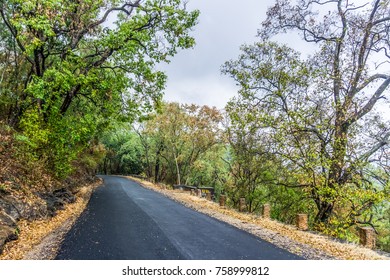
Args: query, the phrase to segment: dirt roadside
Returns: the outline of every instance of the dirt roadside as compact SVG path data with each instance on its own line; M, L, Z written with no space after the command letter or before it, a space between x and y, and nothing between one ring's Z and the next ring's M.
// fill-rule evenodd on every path
M54 259L57 253L57 251L65 235L70 229L79 216L84 210L89 200L92 193L98 186L102 184L102 180L100 178L98 181L90 185L86 185L80 188L76 195L76 202L66 205L65 209L58 211L57 215L49 219L39 220L30 222L25 220L18 221L19 234L17 240L9 242L5 245L3 252L0 256L0 260L47 260Z

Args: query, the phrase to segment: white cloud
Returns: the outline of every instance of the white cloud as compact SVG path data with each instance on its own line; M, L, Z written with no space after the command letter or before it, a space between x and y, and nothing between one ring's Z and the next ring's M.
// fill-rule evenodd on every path
M211 76L209 77L201 77L197 79L182 79L168 84L165 96L165 101L184 103L191 104L215 106L219 109L223 109L226 104L237 92L237 87L235 86L233 81L226 77L221 77L217 79Z
M261 23L265 18L267 8L273 4L274 0L244 0L237 2L222 0L205 1L193 0L188 5L189 9L199 9L201 13L199 23L195 28L193 35L195 37L197 44L194 49L182 51L174 57L169 65L163 65L159 68L166 72L169 80L167 86L165 99L171 101L175 101L183 103L193 103L204 105L216 106L218 108L223 108L228 100L238 91L234 81L230 78L221 75L220 70L222 64L231 59L236 59L240 53L239 48L242 44L255 42L257 31L260 27Z
M266 17L266 10L274 4L275 0L242 0L238 2L222 0L191 0L188 5L189 10L199 9L201 13L198 24L193 33L196 40L196 45L193 49L180 51L173 59L169 65L162 65L158 67L167 73L169 79L166 90L166 100L187 103L205 104L219 108L223 108L228 100L236 94L238 89L232 79L221 75L220 69L225 62L232 59L237 59L240 53L240 46L244 44L251 44L259 40L256 35ZM284 34L274 39L307 54L313 53L314 45L305 43L297 34Z

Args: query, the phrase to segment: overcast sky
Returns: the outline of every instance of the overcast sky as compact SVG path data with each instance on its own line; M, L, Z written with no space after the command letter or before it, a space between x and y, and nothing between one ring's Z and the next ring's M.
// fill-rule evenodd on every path
M228 100L235 95L238 89L232 78L222 75L220 70L223 63L231 59L236 59L240 53L239 48L243 43L252 43L256 41L256 33L265 17L267 8L273 5L274 0L245 0L237 1L215 0L189 0L188 9L197 9L201 12L199 23L192 34L196 40L196 45L193 49L181 51L174 57L169 65L161 66L168 76L168 81L165 93L165 100L186 103L215 106L220 109L224 107Z

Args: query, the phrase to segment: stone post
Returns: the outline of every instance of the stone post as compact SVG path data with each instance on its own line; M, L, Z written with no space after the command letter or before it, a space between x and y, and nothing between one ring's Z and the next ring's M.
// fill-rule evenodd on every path
M191 189L190 192L193 197L195 194L195 190L193 189Z
M240 198L239 201L239 212L245 212L246 210L246 205L245 198Z
M197 191L197 195L198 197L202 197L202 191L199 189L195 190Z
M206 195L206 199L210 201L212 200L212 196L210 192L207 192Z
M361 242L359 243L368 248L373 249L376 247L376 234L374 229L370 227L361 227L363 228L359 228L360 241Z
M263 218L267 219L271 219L270 218L271 207L270 204L264 204L262 208L262 214Z
M297 214L296 223L297 228L304 231L308 230L308 215L306 214Z
M220 195L219 202L220 207L225 207L226 203L226 195Z

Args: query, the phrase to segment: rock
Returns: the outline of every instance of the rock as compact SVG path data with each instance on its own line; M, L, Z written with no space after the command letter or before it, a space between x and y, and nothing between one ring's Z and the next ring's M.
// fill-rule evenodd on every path
M20 202L19 202L14 198L10 196L2 196L4 197L0 198L0 210L2 210L15 220L19 220L21 216L20 210L18 209L22 208L22 206Z
M219 203L220 207L225 207L227 196L225 195L220 195Z
M44 200L38 200L31 204L26 204L22 211L22 218L30 221L40 219L48 216L48 210L46 206L46 204Z
M245 198L240 198L239 201L239 212L245 212L246 210L246 205Z
M271 205L269 204L264 204L262 207L262 217L266 219L270 219L271 217Z
M0 197L0 209L9 216L16 221L23 219L29 220L29 221L41 218L47 216L47 211L46 204L44 200L36 200L33 204L27 203L14 197L10 195Z
M360 229L359 227L360 243L361 244L366 247L371 249L375 249L376 245L376 234L374 229L370 227L361 227Z
M12 217L5 213L1 211L0 212L0 226L4 225L12 227L16 227L17 226L16 222Z
M42 199L44 199L45 200L47 209L50 216L54 216L58 210L63 210L66 204L75 202L76 198L75 197L69 190L63 188L61 189L55 190L53 193L49 194L45 194L41 195Z
M308 215L306 214L297 214L296 219L296 225L299 230L303 230L304 231L308 230Z
M37 194L37 196L33 203L28 203L9 194L0 193L0 255L6 242L17 239L17 221L21 219L29 220L30 221L43 218L49 216L54 216L59 209L64 209L66 204L75 202L76 200L75 196L68 190L64 188L53 191L53 193Z
M15 240L18 238L17 233L17 228L15 227L11 227L4 225L0 225L0 254L2 253L4 246L5 243L10 241Z
M74 195L68 190L64 188L57 190L53 192L53 195L58 198L63 200L64 202L68 203L72 203L76 200Z

